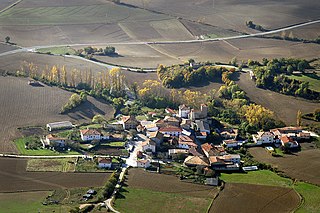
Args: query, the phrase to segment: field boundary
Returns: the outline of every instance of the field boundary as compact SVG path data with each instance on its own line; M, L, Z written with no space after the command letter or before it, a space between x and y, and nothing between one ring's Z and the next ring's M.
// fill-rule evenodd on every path
M0 14L10 9L20 3L22 0L18 0L18 1L8 6L0 11Z

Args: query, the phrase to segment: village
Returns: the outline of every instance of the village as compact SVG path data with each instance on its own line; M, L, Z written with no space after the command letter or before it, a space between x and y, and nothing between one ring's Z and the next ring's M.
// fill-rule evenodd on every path
M241 138L238 133L238 129L232 128L226 126L220 129L216 127L212 118L208 117L208 110L206 105L202 104L198 109L193 109L185 105L180 105L178 110L167 108L161 118L154 112L148 112L146 116L147 120L139 120L134 116L118 116L118 120L98 125L94 124L80 129L68 121L47 124L47 129L51 134L42 137L41 141L43 148L50 149L74 149L73 143L80 142L80 150L89 159L94 160L96 166L101 169L115 169L120 167L121 163L127 167L134 167L143 168L149 171L155 171L159 172L161 165L169 164L176 162L187 168L194 168L202 174L211 174L206 176L208 180L212 180L220 172L232 172L251 171L259 169L257 165L248 165L241 157L241 149L259 146L263 146L270 155L274 157L278 157L286 153L298 151L300 147L299 143L310 140L310 132L305 131L300 127L286 127L257 132L250 138ZM125 149L119 154L115 155L109 153L104 155L91 151L100 146L106 145L106 149L111 148L113 143L117 149ZM58 136L66 129L72 129L77 132L78 136L73 138L79 141L73 141L66 137ZM212 140L211 134L218 135L218 139ZM93 159L90 156L94 155L99 157ZM81 148L86 147L90 149L81 149Z

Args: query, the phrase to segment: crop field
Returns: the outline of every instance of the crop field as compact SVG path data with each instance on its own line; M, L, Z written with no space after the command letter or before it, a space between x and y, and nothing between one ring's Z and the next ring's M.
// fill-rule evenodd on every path
M241 73L238 83L240 88L244 90L249 98L256 103L261 105L275 112L275 115L282 120L288 125L296 125L296 116L299 109L303 113L307 113L314 112L315 108L319 108L319 103L315 103L304 99L296 98L292 96L288 96L281 94L268 90L261 89L256 87L254 82L250 78L248 73ZM306 119L301 122L304 124L308 122Z
M122 212L158 212L161 208L161 212L205 212L217 191L215 187L193 184L179 181L179 179L173 176L151 173L146 172L140 169L130 169L129 171L128 180L126 181L127 187L122 189L120 198L116 199L114 207Z
M74 172L75 170L75 159L70 159L67 158L63 159L29 159L27 162L27 164L26 171L30 172L31 171L53 172Z
M73 173L51 172L26 172L27 161L23 159L12 159L0 158L0 165L1 169L0 174L0 192L7 192L43 190L64 189L68 188L87 187L92 187L101 186L106 181L110 174L108 173Z
M279 187L256 185L251 184L231 183L226 183L225 187L219 195L215 200L209 212L215 213L216 212L247 212L245 213L254 212L290 212L294 210L300 204L300 199L296 192L292 189Z
M16 138L18 133L17 127L34 126L38 125L42 126L50 122L69 120L78 122L90 121L95 114L104 114L110 118L113 116L113 110L111 106L100 102L90 97L87 102L75 109L67 115L63 115L59 114L61 108L68 100L72 93L53 87L46 86L40 87L33 87L27 84L27 79L12 77L0 77L0 89L1 93L0 98L0 118L1 116L0 125L1 129L0 133L2 140L0 144L0 152L16 152L14 144L10 142L12 139Z
M255 148L250 148L249 150L256 160L260 162L266 163L278 168L279 170L283 172L287 175L298 180L306 181L315 184L319 185L320 183L319 174L320 176L320 161L318 157L320 154L320 149L312 149L302 150L301 152L295 153L291 155L286 155L283 157L274 157L269 154L265 149L260 147Z

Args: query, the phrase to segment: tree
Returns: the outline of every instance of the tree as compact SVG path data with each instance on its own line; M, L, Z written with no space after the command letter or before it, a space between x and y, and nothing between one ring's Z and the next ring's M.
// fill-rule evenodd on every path
M106 121L105 117L103 115L99 114L98 114L94 116L92 120L92 123L99 123L100 124Z
M314 117L316 121L320 121L320 109L316 109L314 113Z
M8 36L6 37L5 38L5 42L8 43L9 43L11 38Z
M302 113L301 110L298 110L297 115L297 126L301 126L302 120L301 122L302 117Z
M237 62L238 62L236 57L233 57L231 61L230 62L231 65L236 66L237 66Z

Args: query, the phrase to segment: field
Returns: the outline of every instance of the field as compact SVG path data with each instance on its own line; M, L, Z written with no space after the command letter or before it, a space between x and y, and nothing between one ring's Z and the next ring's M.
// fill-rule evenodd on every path
M259 147L255 148L250 148L249 150L256 160L265 163L270 164L275 167L282 171L289 176L298 180L306 181L315 184L320 185L319 174L320 176L320 162L318 157L320 153L320 150L311 148L302 151L291 155L286 155L283 157L272 157L264 148Z
M250 80L249 73L241 73L238 83L241 89L245 91L247 95L252 101L265 107L275 112L276 116L283 121L288 125L296 125L296 116L299 109L303 113L307 113L314 112L315 108L319 108L319 103L315 103L304 99L296 98L292 96L288 96L274 92L269 90L261 89L256 87L254 81ZM310 122L307 120L302 120L303 124Z
M12 159L0 158L0 165L1 169L0 174L0 192L7 192L30 191L48 190L59 189L63 189L83 187L95 187L103 185L109 176L109 173L73 173L51 172L26 172L27 161L23 159Z
M292 75L288 76L289 78L297 80L304 82L309 82L310 88L311 89L315 91L320 92L320 77L318 75L314 74L308 74L304 75Z
M66 159L31 159L27 161L27 164L26 171L34 171L53 172L74 172L75 170L75 159L70 159L64 158Z
M291 212L299 205L300 201L299 197L296 192L292 189L288 188L276 187L259 185L236 183L226 183L225 187L214 202L209 212L215 213L216 212L265 212L263 213L272 212Z
M42 126L50 122L69 120L77 123L91 120L95 114L104 114L110 119L113 115L113 110L111 106L98 101L90 97L87 102L72 111L66 115L59 114L61 108L68 100L72 93L53 87L46 86L40 87L33 87L27 84L27 79L11 77L0 77L0 89L1 93L0 98L0 109L1 107L0 116L1 117L0 124L1 129L0 134L2 140L0 146L0 152L17 152L15 145L9 141L19 136L19 134L16 127L33 126Z
M62 54L60 55L64 55L68 54L71 55L76 53L77 52L73 49L68 47L55 47L51 48L45 48L37 49L38 52L43 53L47 53L59 55Z
M127 212L131 211L144 212L159 212L159 208L163 212L171 211L172 212L204 212L208 208L210 203L217 192L217 188L213 187L182 182L176 177L172 176L146 172L140 169L130 169L127 181L125 182L126 186L121 193L120 198L115 200L115 207L121 211ZM153 203L153 205L144 205L147 203ZM161 202L156 202L156 200L161 200Z

